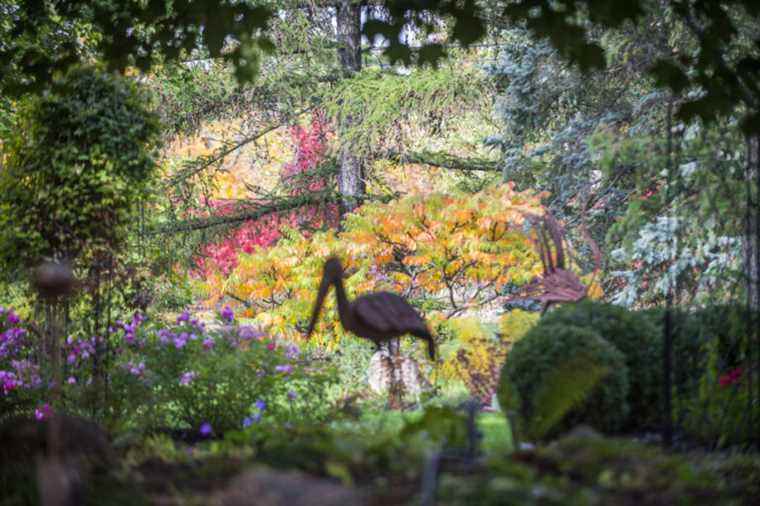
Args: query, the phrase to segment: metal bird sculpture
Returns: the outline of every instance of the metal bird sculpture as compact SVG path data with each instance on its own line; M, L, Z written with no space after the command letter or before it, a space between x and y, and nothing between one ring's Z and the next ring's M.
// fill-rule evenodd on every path
M360 296L352 301L348 300L342 281L343 270L339 259L332 257L326 261L321 282L307 332L307 336L311 335L318 319L325 298L331 285L335 285L339 318L344 329L353 333L359 337L372 341L379 348L382 343L387 342L406 334L414 336L427 342L429 358L435 361L435 344L424 320L402 297L390 292L376 292Z
M522 292L532 294L543 304L542 314L546 312L551 305L557 303L580 301L587 296L588 287L582 283L578 275L566 268L562 228L554 217L548 212L541 218L538 237L536 241L543 268L544 274L523 288ZM584 227L582 231L584 237L590 245L595 259L595 271L598 271L601 261L601 253L598 247ZM520 296L522 300L531 296ZM554 246L554 254L552 251L551 242Z

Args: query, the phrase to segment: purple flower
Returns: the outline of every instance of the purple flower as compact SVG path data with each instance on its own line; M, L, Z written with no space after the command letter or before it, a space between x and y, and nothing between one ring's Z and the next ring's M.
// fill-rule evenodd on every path
M264 411L266 408L266 402L260 399L256 401L254 405L259 411Z
M293 344L294 345L289 345L286 349L285 353L285 357L290 360L297 359L299 355L300 351L298 346Z
M211 435L213 431L211 424L207 422L203 422L200 427L199 431L202 436L207 437Z
M188 321L190 317L189 313L186 309L177 317L176 322L177 326L183 322L187 322Z
M291 390L287 393L287 396L289 401L293 401L297 398L297 394L295 391Z
M77 383L77 381L75 377L72 376L67 379L67 383L71 385Z
M140 376L144 373L145 367L145 366L144 362L139 362L141 363L135 365L131 361L127 364L127 368L130 373L131 374L135 376Z
M176 349L181 349L186 345L188 337L187 333L181 333L180 335L175 337L174 340L174 344Z
M182 374L178 383L182 386L187 386L197 377L197 373L193 371L189 371Z
M287 374L291 373L293 369L292 365L288 364L283 364L285 365L279 365L275 367L275 372L280 372L287 375Z
M0 388L2 388L2 393L7 394L18 387L21 386L21 382L17 379L16 374L10 371L6 371L0 370Z
M176 337L175 334L170 331L166 329L160 329L157 334L159 341L162 345L164 345L168 343L174 339Z
M202 345L203 343L203 348L206 350L210 350L214 347L215 343L214 339L209 337L205 339L204 339Z
M19 323L20 322L20 318L11 310L12 311L9 311L7 316L7 320L10 325L15 325Z
M45 404L35 409L35 416L36 420L41 421L49 418L52 414L52 409L48 403Z
M220 314L222 320L229 322L227 323L232 323L234 319L234 313L232 309L227 305L222 310Z
M251 426L253 424L253 420L251 417L247 417L243 419L242 424L243 428L247 428Z
M255 338L260 339L266 335L264 333L250 326L240 326L238 332L239 330L239 337L244 340L250 340Z

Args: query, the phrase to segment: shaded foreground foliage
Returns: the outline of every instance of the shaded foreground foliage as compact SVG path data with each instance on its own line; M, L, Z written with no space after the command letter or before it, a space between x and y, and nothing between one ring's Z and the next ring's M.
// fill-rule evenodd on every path
M231 433L223 440L192 446L155 436L133 443L118 445L114 453L116 460L102 461L93 467L82 504L182 504L190 499L211 505L237 491L260 485L267 498L256 504L315 504L284 501L294 495L281 487L284 480L304 494L316 484L354 493L346 504L419 504L425 456L443 444L460 445L464 427L462 418L442 409L435 413L437 424L419 432L418 416L405 421L391 418L370 418L321 426L306 423L288 427L265 425L248 432ZM442 467L437 496L439 504L575 505L632 504L712 504L751 505L759 490L760 466L757 460L743 455L709 454L668 455L659 448L628 440L605 438L587 429L580 429L545 447L505 454L505 447L485 447L485 456L465 468L452 461ZM0 475L9 504L35 504L34 459L3 451ZM0 429L0 436L6 449L18 448L18 439L7 441L8 433ZM266 482L256 486L257 477L266 478Z

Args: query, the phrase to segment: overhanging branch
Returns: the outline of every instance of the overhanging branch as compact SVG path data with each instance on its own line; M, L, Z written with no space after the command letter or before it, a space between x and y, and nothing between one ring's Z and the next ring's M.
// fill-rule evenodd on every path
M499 162L483 158L477 157L464 158L446 153L425 151L402 153L392 151L381 154L375 158L386 159L399 163L422 164L450 170L469 171L500 172Z
M212 155L198 158L189 163L168 180L165 186L174 186L198 174L214 164L222 160L227 156L237 150L269 133L282 127L293 117L297 117L313 109L313 107L309 107L301 110L285 118L281 121L271 124L232 146L222 149Z
M216 227L233 225L260 218L272 214L290 211L306 206L338 202L338 196L332 192L319 192L306 195L284 198L266 203L252 204L238 212L231 214L186 220L178 223L156 227L147 234L151 235L170 234L202 230Z

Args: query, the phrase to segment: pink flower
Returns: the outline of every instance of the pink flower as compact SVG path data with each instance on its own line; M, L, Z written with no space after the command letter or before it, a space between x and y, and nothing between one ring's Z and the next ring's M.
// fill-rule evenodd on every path
M719 379L719 383L721 387L725 388L739 382L743 373L743 367L738 367L733 369L722 375Z
M276 344L273 342L271 342L267 344L267 349L270 351L272 351L276 349Z

